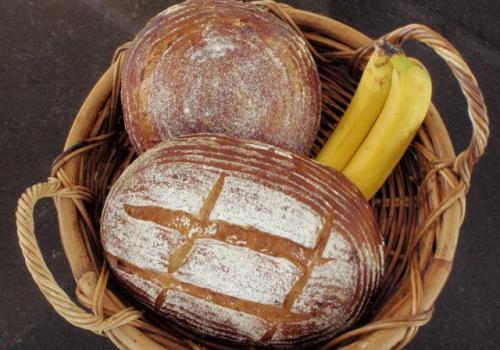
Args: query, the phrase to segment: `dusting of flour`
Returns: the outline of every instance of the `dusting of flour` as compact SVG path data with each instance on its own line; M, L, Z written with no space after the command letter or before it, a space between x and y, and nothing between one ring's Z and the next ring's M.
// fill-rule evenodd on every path
M176 312L176 316L182 319L193 328L201 332L206 334L223 336L227 338L228 330L233 334L233 339L243 339L248 338L255 341L259 341L270 328L270 324L260 318L253 315L221 306L212 303L192 296L183 292L175 290L168 290L165 301L162 307L162 311L169 313Z
M253 227L264 232L291 240L308 248L314 248L317 236L324 222L322 217L305 204L282 192L246 179L231 176L227 178L219 198L210 216L210 220L220 220L245 227Z
M239 247L211 239L198 239L191 252L189 259L174 275L175 279L240 299L268 305L282 306L285 297L293 285L299 278L301 271L287 259L274 257L257 252L245 247Z

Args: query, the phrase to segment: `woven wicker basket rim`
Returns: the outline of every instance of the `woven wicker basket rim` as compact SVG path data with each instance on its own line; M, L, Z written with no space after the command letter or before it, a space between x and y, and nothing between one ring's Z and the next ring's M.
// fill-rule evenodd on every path
M82 154L105 144L114 137L113 133L92 136L91 131L106 115L115 113L112 107L118 101L119 68L125 46L118 50L113 63L96 84L82 106L67 137L64 152L55 162L49 181L30 187L20 199L16 216L20 244L29 269L41 290L57 312L73 325L108 336L118 348L126 349L198 349L204 346L223 348L225 346L204 342L202 346L191 338L165 332L142 319L142 313L124 304L107 286L109 271L100 265L89 252L90 248L85 240L82 225L91 220L86 214L84 202L93 200L94 193L77 181L84 170ZM430 320L434 305L450 273L459 235L459 230L465 214L465 196L470 185L470 177L474 165L484 152L489 132L487 114L482 95L474 76L456 49L442 36L422 25L408 25L385 35L384 39L401 45L408 40L417 40L429 46L446 61L456 77L468 103L468 113L473 126L472 140L466 150L456 156L445 126L435 107L431 107L414 147L426 169L419 191L426 194L420 212L427 210L408 244L418 242L414 249L404 248L413 254L408 256L406 280L399 283L407 285L407 292L391 296L391 308L383 310L391 317L377 318L323 345L325 350L343 344L343 349L388 349L404 347L413 338L420 327ZM253 1L291 25L310 42L317 60L340 60L349 62L353 71L361 66L373 43L367 36L333 19L270 1ZM34 233L33 213L35 202L44 197L55 198L62 243L77 284L77 298L89 311L76 305L59 286L45 264ZM383 204L387 199L389 208L406 205L401 198L385 195L378 199ZM328 47L330 51L317 52L316 47ZM342 342L354 339L350 344Z

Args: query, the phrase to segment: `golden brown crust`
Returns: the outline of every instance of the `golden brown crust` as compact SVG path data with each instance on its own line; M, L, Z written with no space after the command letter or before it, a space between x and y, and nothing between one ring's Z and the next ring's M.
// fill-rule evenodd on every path
M257 142L201 133L165 142L142 155L127 169L114 186L105 205L102 222L102 240L110 265L120 279L130 287L139 300L179 324L201 334L223 338L238 343L284 347L294 344L312 344L341 330L358 320L379 283L383 268L382 241L370 208L358 190L344 176L311 160L276 147Z
M236 1L219 0L215 1L188 1L169 8L152 19L133 41L124 63L122 77L122 101L127 131L136 150L140 153L162 141L173 137L202 132L210 132L263 141L303 154L308 154L319 128L320 118L320 83L315 63L302 38L290 28L270 13L265 12L252 5Z

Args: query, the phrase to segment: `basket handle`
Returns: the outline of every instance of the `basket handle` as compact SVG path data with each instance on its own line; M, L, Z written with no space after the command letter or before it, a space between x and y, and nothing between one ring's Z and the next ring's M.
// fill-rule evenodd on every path
M489 121L487 110L481 90L478 85L477 80L463 58L455 47L445 38L435 31L424 25L418 24L412 24L399 28L385 35L381 39L400 45L409 40L416 40L432 48L448 65L458 82L468 104L468 115L473 127L471 140L465 150L458 154L454 162L453 169L460 177L468 189L470 185L470 180L473 167L479 159L484 153L486 147L489 134ZM362 57L366 55L373 45L369 45L360 49L353 58L352 64L356 65Z
M36 203L41 199L50 197L55 198L64 198L88 200L92 197L86 188L78 186L68 187L63 187L60 181L54 178L50 178L47 182L36 184L26 190L19 199L16 214L16 223L19 242L27 266L34 280L43 294L58 314L74 326L101 334L122 326L142 316L140 312L130 308L126 308L105 319L103 312L98 311L94 314L86 311L74 303L57 283L45 262L35 236L33 215ZM102 298L104 294L105 283L99 283L100 288L96 287L93 296Z

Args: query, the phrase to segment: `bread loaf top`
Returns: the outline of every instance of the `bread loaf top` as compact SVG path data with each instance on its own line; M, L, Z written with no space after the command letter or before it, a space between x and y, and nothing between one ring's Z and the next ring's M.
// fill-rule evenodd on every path
M123 65L121 94L126 128L135 149L140 153L160 142L173 137L202 132L211 132L267 142L304 154L308 153L319 129L320 117L320 85L315 63L302 38L275 16L247 3L232 0L196 1L191 0L169 8L152 19L135 38L130 47Z
M344 176L313 161L276 147L256 142L212 135L192 135L165 142L145 153L126 169L111 190L103 212L101 233L104 249L111 266L117 275L145 304L185 327L200 333L242 343L278 346L314 343L347 327L359 318L380 280L383 269L382 241L370 208L360 193Z

